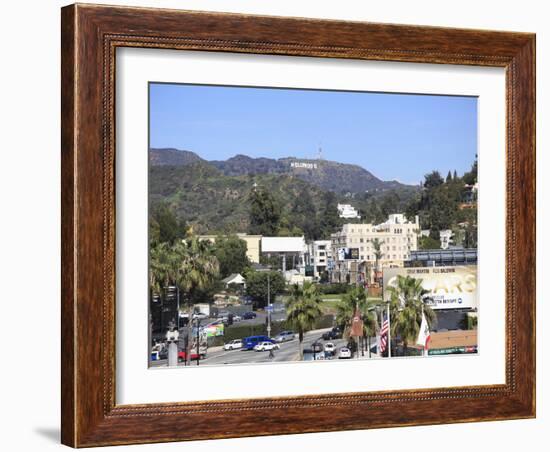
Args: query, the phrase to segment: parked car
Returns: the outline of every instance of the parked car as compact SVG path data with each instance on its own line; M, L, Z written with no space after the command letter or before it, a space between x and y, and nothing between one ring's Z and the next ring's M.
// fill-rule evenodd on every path
M244 319L254 319L258 316L257 315L256 313L252 311L247 311L249 312L245 312L242 317Z
M330 330L330 331L323 333L322 338L324 340L331 340L338 339L342 338L342 332L340 328L336 327L335 327Z
M241 349L243 346L243 344L242 339L236 339L229 342L224 345L224 350L228 351L229 350Z
M242 319L242 317L238 315L234 315L233 318L233 322L240 322Z
M338 358L341 359L349 359L353 356L351 356L351 351L350 349L346 347L343 347L339 349L339 354Z
M208 318L210 317L206 314L201 312L198 312L193 314L193 319L203 320Z
M251 336L243 338L243 349L248 350L252 350L257 345L262 342L269 342L273 343L274 341L268 337L263 335L259 335L257 336Z
M295 339L295 333L292 331L282 331L274 338L276 342L280 343L283 342L290 341Z
M334 353L336 348L335 347L334 343L330 342L329 342L324 345L324 349L325 353L329 353L332 354Z
M264 341L254 346L254 350L257 351L262 351L277 350L280 348L278 344L268 341Z

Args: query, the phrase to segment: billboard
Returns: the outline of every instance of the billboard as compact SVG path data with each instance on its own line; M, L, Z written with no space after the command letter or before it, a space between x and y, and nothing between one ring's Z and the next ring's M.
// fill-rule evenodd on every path
M202 334L207 336L205 337L210 337L223 336L224 334L224 326L223 322L218 324L211 324L206 326L202 328Z
M478 305L477 294L477 266L450 266L448 267L422 267L400 268L388 268L383 270L383 278L384 300L388 301L390 296L387 288L397 285L397 275L407 276L422 280L422 287L427 291L426 300L432 309L476 309Z
M338 251L338 260L342 261L345 260L359 260L359 249L357 248L339 248Z

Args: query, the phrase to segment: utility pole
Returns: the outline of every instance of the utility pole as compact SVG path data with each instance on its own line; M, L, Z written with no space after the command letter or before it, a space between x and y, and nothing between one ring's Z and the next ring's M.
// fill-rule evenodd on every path
M267 314L267 335L270 339L271 335L271 313L270 292L270 273L268 273L267 276L267 310L266 308Z
M196 336L197 343L196 347L197 355L197 366L199 365L200 357L200 320L197 316L197 338Z

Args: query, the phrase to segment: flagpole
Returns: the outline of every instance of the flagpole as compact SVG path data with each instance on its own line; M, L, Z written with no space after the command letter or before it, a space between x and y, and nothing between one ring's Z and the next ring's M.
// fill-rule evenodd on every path
M388 358L391 358L391 328L390 309L390 302L388 302L387 310L388 328Z
M427 356L426 353L426 342L424 339L424 345L422 347L422 356ZM424 324L423 323L424 317L424 303L422 303L422 322L421 320L420 325Z
M380 328L379 332L377 336L377 353L378 357L382 358L382 354L380 350L381 338L381 333L383 326L383 310L381 311L380 320Z

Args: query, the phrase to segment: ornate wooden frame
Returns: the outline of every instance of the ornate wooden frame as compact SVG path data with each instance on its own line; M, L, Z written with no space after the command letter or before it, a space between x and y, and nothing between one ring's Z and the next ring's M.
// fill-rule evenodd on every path
M85 5L76 4L62 8L62 392L62 443L76 447L308 432L535 417L535 38L534 34L397 25ZM506 73L507 136L506 293L506 383L502 385L236 400L120 406L115 404L115 255L114 88L115 48L124 46L233 52L505 67ZM331 412L330 420L325 414L328 406Z

